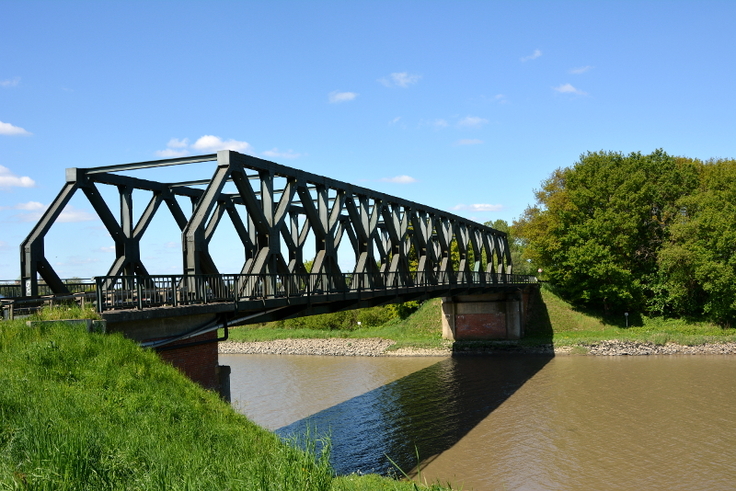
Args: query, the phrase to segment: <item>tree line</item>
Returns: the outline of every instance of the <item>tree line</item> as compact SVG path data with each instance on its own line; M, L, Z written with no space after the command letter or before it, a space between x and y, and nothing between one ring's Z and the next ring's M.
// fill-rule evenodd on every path
M636 311L649 315L703 318L728 328L736 324L736 161L723 159L701 160L672 156L660 149L651 153L587 152L571 167L556 169L535 193L536 200L511 227L512 239L524 259L544 270L543 276L562 297L574 305L606 311Z

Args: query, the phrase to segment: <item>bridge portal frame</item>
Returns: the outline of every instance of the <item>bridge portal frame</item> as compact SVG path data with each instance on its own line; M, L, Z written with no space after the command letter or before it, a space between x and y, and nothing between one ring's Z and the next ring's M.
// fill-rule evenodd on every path
M162 204L166 204L181 231L184 276L209 275L216 281L220 273L209 252L209 244L222 218L228 216L242 244L245 260L239 274L305 274L304 248L310 233L314 236L315 252L311 272L327 276L339 287L344 277L338 262L338 249L344 237L348 237L355 256L354 274L366 280L362 288L382 288L380 277L392 285L408 287L415 283L452 284L458 276L471 282L504 279L513 272L506 234L450 213L407 200L233 151L224 150L215 154L88 168L70 168L66 170L66 183L21 246L21 275L25 296L38 296L39 275L56 295L69 292L45 256L44 238L76 192L82 190L114 241L116 257L106 277L151 277L141 258L140 241ZM166 183L118 174L127 171L213 162L217 164L214 174L209 180ZM117 187L120 197L119 220L99 193L99 184ZM136 224L133 213L133 190L149 191L153 194ZM176 196L190 198L193 210L185 214ZM458 271L453 271L452 261L453 243L457 247ZM416 272L411 271L409 258L412 247L416 256ZM236 193L224 192L228 183L235 185ZM282 244L288 249L288 257L282 250ZM243 297L253 293L244 291Z

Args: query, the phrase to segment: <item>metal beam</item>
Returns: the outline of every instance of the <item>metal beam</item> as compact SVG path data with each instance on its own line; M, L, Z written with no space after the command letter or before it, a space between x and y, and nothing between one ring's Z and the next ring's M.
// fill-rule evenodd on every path
M162 202L166 204L182 233L183 274L217 273L217 268L208 251L208 245L216 233L222 216L228 215L239 237L245 261L240 273L255 274L289 274L305 272L304 247L311 235L315 242L313 272L324 276L323 287L332 288L345 279L339 265L338 250L348 250L357 262L353 274L359 274L367 287L381 287L382 278L392 285L401 287L435 278L438 272L451 273L456 268L470 278L484 266L488 273L511 273L511 259L506 234L453 214L396 197L232 151L221 151L216 154L89 168L68 168L66 185L23 244L21 255L22 277L28 294L38 293L37 276L42 275L53 288L64 288L44 256L44 237L76 190L82 189L116 244L117 256L109 271L113 275L149 275L140 258L140 244ZM218 163L212 178L164 183L121 174L125 172L214 161ZM118 221L100 194L97 185L116 186L120 191L120 217ZM154 193L137 224L133 223L134 190L144 190ZM194 204L190 213L183 211L176 196L188 197ZM409 254L416 251L418 272L415 277L409 266ZM234 183L236 192L224 193L225 184ZM459 255L459 263L454 267L452 257L454 249ZM455 274L447 274L446 282L454 281ZM341 240L347 235L349 243Z

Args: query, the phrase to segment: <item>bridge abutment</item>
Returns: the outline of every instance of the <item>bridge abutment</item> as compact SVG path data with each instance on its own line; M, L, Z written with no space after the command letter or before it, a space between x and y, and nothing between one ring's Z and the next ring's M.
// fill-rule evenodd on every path
M208 389L219 391L220 387L217 341L217 331L207 333L170 344L158 349L158 353L161 359L171 364L178 369L191 380Z
M517 340L523 337L525 325L530 312L531 305L538 290L538 285L533 284L509 291L488 294L462 295L442 298L442 316L443 338L455 341L466 340Z
M107 323L107 332L119 332L128 338L155 349L162 360L169 363L193 381L207 389L217 391L225 400L230 401L230 367L219 365L218 350L218 331L214 330L194 335L185 334L216 318L210 314L175 317L169 317L132 321ZM159 344L164 340L166 344Z

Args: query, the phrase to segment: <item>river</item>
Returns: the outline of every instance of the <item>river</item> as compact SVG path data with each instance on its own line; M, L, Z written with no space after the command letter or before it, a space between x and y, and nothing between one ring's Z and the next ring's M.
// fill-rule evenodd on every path
M563 356L507 356L438 358L278 356L268 355L220 355L220 363L232 366L231 387L233 406L257 423L285 437L308 430L314 435L331 434L333 465L338 473L363 472L396 473L397 466L415 476L419 456L422 480L447 482L466 490L733 490L736 484L736 357L716 355L625 357Z

